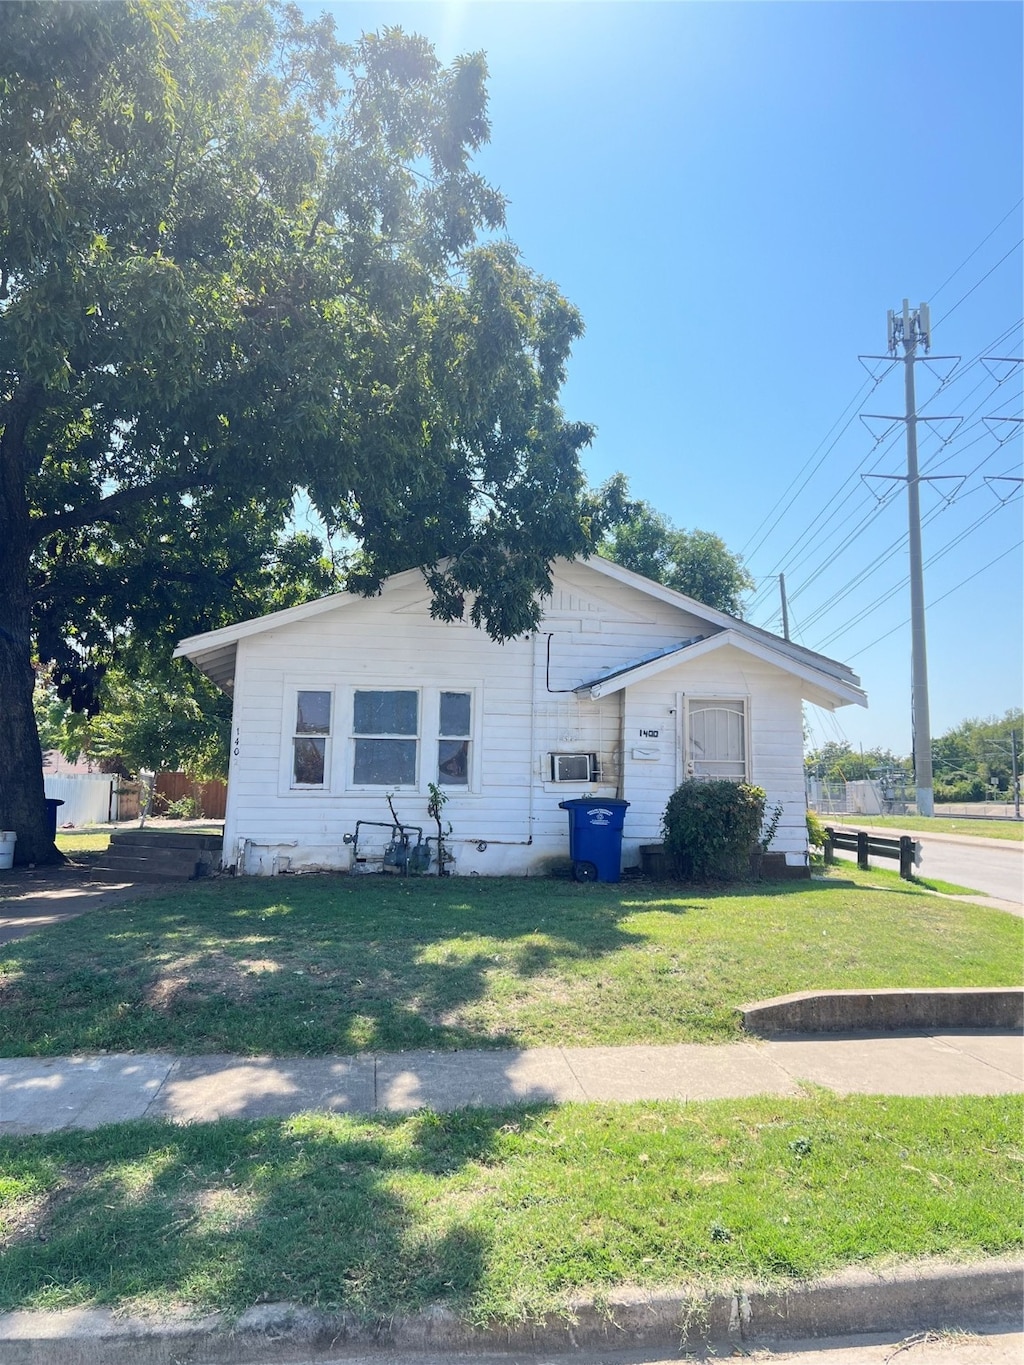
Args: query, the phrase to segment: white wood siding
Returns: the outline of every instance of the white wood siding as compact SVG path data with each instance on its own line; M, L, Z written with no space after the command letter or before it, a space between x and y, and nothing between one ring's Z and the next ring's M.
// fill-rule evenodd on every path
M349 601L321 615L241 638L238 648L228 808L225 829L225 862L250 872L350 867L351 848L343 842L358 820L391 820L384 791L346 790L351 687L474 689L479 712L479 790L449 789L444 815L459 872L495 873L541 871L568 852L568 819L558 802L579 795L622 795L631 802L624 833L625 865L637 863L639 844L657 841L666 800L678 781L676 696L681 691L705 696L738 691L751 697L749 723L753 751L752 778L787 806L775 847L803 858L803 802L800 685L788 675L729 648L596 701L580 701L572 689L679 641L716 630L689 614L575 564L560 571L538 635L499 646L470 626L431 621L423 584L393 585L377 598ZM294 687L335 690L330 790L290 790L281 778L292 729L285 695ZM600 763L595 785L555 784L550 779L551 752L595 752ZM426 783L431 763L430 742L422 738L420 790L400 792L392 799L401 820L435 832L426 815ZM657 750L651 762L633 757L637 747ZM655 741L639 737L640 728L659 731Z
M747 721L750 762L749 780L767 791L766 809L770 812L778 801L783 803L783 815L771 849L785 854L789 863L804 864L807 850L802 755L802 701L799 681L777 669L749 658L738 650L723 648L707 658L679 666L626 690L625 725L625 798L631 802L624 841L624 861L637 861L636 850L640 844L661 840L661 820L668 798L683 777L680 697L742 696L748 699ZM632 756L638 747L657 753L656 760L639 761ZM659 739L640 738L640 730L659 729Z

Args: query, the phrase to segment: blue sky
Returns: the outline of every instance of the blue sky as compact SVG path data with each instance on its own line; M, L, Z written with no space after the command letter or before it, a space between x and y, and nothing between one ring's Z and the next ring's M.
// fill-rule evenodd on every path
M940 394L945 364L917 368L919 411L965 418L921 433L921 473L967 475L951 506L952 481L922 486L932 730L937 735L968 716L1002 713L1022 696L1021 485L1021 426L982 419L1021 415L1021 366L984 365L981 358L1022 356L1022 8L1014 3L695 1L691 3L388 3L306 4L334 12L341 37L391 24L428 35L443 59L483 48L489 61L492 138L477 165L508 197L508 232L532 267L555 281L582 312L587 330L574 352L563 402L568 414L598 427L584 467L595 485L622 469L633 489L681 526L714 531L740 553L759 583L747 617L770 629L781 629L776 574L786 573L793 638L854 666L870 695L869 711L810 712L812 743L837 738L909 752L911 744L905 487L862 474L906 472L902 425L879 442L857 414L903 412L902 365L874 388L857 355L886 351L886 310L930 302L934 353L963 359Z

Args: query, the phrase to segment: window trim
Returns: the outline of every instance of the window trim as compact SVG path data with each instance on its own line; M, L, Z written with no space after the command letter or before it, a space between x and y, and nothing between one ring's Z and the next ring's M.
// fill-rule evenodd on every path
M686 780L693 780L696 775L688 771L690 759L690 721L691 707L695 702L738 703L743 706L743 726L744 772L741 778L726 778L748 784L752 781L751 710L751 694L744 692L734 691L724 692L709 689L677 694L677 714L679 718L679 740L677 750L677 786Z
M372 677L359 679L338 689L339 705L344 706L345 742L344 769L336 789L340 793L355 793L381 796L388 791L427 796L430 782L437 782L438 741L444 737L440 735L440 697L442 692L467 693L470 697L470 732L466 737L470 745L467 785L442 785L450 800L480 795L482 790L482 736L484 688L482 680L446 680L424 684L409 683L401 679ZM354 696L357 691L411 691L418 694L418 717L416 779L415 784L392 787L382 784L356 783L354 779L355 763Z
M278 790L280 796L331 795L335 769L334 755L338 721L338 690L335 683L315 677L311 678L286 679L284 684ZM302 784L294 782L293 745L296 734L298 695L302 692L324 692L330 695L330 728L325 736L324 767L324 782L319 784Z
M417 792L421 790L423 748L424 688L413 685L399 684L380 685L361 680L346 690L347 751L345 777L347 790L373 792ZM412 783L356 783L355 778L356 747L359 741L368 739L413 741L415 746L414 777ZM375 733L355 732L355 696L362 692L399 692L412 693L416 698L416 729L413 734Z
M474 770L478 747L476 731L477 723L477 697L474 688L461 684L439 685L436 691L436 713L437 717L436 732L432 740L432 775L429 780L445 790L457 794L474 790ZM464 695L469 697L470 722L467 732L457 735L441 734L441 700L445 693L453 695ZM466 779L465 783L443 782L440 767L440 746L446 740L469 744Z

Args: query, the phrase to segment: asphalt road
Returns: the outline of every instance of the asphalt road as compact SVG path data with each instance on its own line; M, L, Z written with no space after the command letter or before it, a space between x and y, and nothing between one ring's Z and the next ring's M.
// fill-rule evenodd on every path
M995 848L996 841L969 842L908 830L922 844L922 861L915 871L919 876L935 878L976 890L986 895L1020 905L1024 904L1024 844L1007 842ZM900 831L876 828L874 832L888 838L897 835ZM879 859L877 866L896 868L895 860ZM837 851L837 856L855 860L855 855ZM843 822L845 828L857 828L852 822Z

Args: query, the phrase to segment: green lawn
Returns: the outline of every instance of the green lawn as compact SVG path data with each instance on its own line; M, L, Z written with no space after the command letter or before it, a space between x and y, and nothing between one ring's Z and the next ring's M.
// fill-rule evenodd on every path
M92 861L108 849L110 838L110 832L75 831L58 832L55 841L58 850L74 861Z
M0 1054L58 1055L80 1050L158 1050L293 1055L404 1049L725 1041L738 1035L737 1005L799 989L947 985L1011 985L1020 982L1024 923L1002 912L955 902L842 865L828 880L715 890L636 882L613 886L553 880L355 878L329 875L270 879L224 879L101 910L0 948Z
M138 1309L178 1306L234 1312L260 1301L294 1300L378 1320L443 1301L470 1321L520 1321L564 1306L568 1295L626 1285L728 1287L747 1277L774 1284L861 1264L934 1256L966 1260L1020 1249L1021 1097L842 1098L819 1092L805 1100L767 1098L683 1104L574 1105L363 1119L320 1115L178 1127L148 1122L0 1141L0 1309L103 1303Z
M1000 839L1019 842L1024 840L1024 822L976 818L897 816L865 816L858 815L849 817L839 816L819 816L824 825L842 826L846 825L896 828L912 831L930 831L934 833L952 833L960 835Z

